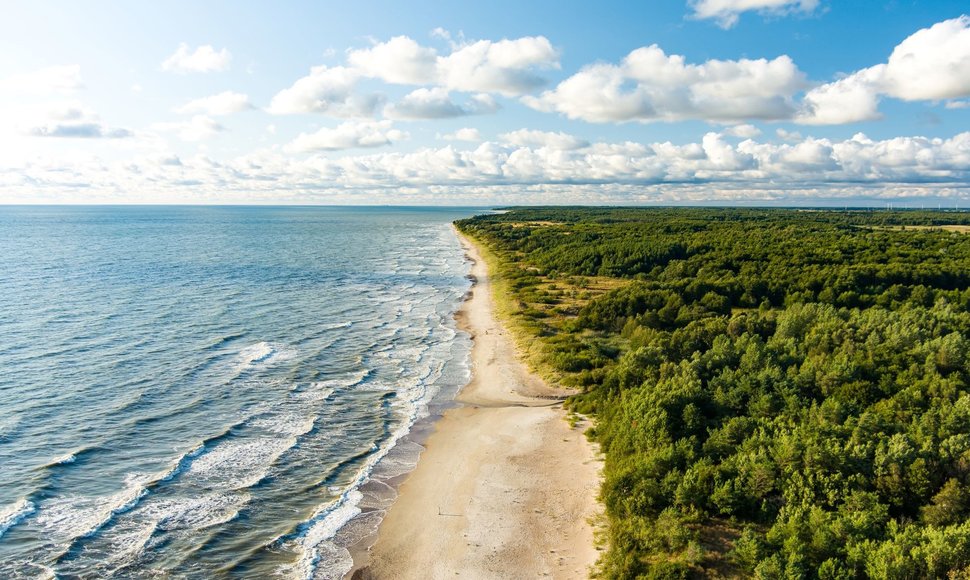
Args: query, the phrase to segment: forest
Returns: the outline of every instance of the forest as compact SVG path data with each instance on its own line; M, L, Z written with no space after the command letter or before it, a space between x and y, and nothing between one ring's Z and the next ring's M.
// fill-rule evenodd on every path
M588 435L599 444L605 459L601 499L606 509L605 551L596 574L604 578L970 578L970 222L968 212L691 208L521 208L460 220L455 226L487 250L500 306L531 363L551 380L576 390L566 407L595 419Z

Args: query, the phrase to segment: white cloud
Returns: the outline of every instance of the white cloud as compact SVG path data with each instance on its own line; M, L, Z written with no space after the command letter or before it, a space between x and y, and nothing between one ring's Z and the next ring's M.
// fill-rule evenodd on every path
M961 109L970 108L970 100L953 100L955 101L950 101L946 103L945 107L948 109Z
M894 49L884 70L884 93L905 100L934 100L970 97L970 17L965 15L938 23L929 28L919 30L907 38Z
M132 160L105 162L93 154L87 158L15 160L0 157L0 177L6 200L119 201L111 196L133 191L147 192L143 201L241 202L444 203L604 203L734 201L817 204L823 198L886 198L930 196L970 202L970 131L945 139L906 137L877 141L860 134L844 141L810 138L793 143L766 143L747 140L731 146L719 133L710 133L695 143L594 143L583 149L568 150L485 142L464 150L452 144L405 153L392 151L331 157L326 155L291 156L273 148L257 151L221 162L205 156L177 158L163 149ZM376 132L389 132L390 126L385 122Z
M331 67L322 65L312 68L309 75L298 80L290 87L281 91L274 96L267 110L273 114L323 113L337 117L364 117L372 115L382 99L376 95L362 96L354 93L361 74L353 69L341 66Z
M385 42L376 44L370 48L349 51L348 63L363 76L378 78L390 83L403 84L432 84L436 78L437 54L434 49L421 46L417 42L406 36L396 36Z
M840 124L872 120L882 117L878 112L879 96L879 88L885 66L877 65L833 82L822 85L811 90L804 97L801 110L796 117L796 121L803 124Z
M181 43L175 52L162 63L163 70L180 73L197 72L214 72L228 70L231 60L231 54L226 47L217 52L211 45L203 45L191 50L187 44Z
M274 96L267 111L275 114L321 113L336 117L369 117L383 104L384 98L378 94L361 95L356 92L361 79L379 79L387 83L409 85L429 85L414 90L399 102L386 106L385 115L398 119L422 119L445 118L494 112L499 106L490 93L515 96L531 91L545 84L545 79L538 75L537 70L558 67L558 54L545 37L528 37L511 40L490 41L486 40L453 46L449 55L439 55L436 49L423 46L407 36L398 36L367 48L348 51L346 66L318 66L312 68L310 74ZM476 93L463 103L453 102L450 91Z
M776 131L776 135L781 139L785 141L794 142L801 141L803 137L801 133L797 131L789 131L779 127Z
M877 106L882 95L909 101L958 99L970 96L970 17L962 16L917 31L895 47L887 62L863 69L836 81L819 86L806 94L803 107L797 121L808 124L839 124L880 118Z
M819 0L691 0L689 4L693 10L692 17L700 19L714 19L718 25L725 29L733 27L737 22L741 13L748 11L757 11L763 14L780 15L796 12L801 12L807 14L813 12L819 4Z
M404 97L397 103L386 106L383 114L390 119L434 119L451 118L471 115L492 113L498 110L499 106L491 96L486 94L473 95L466 103L459 104L452 101L449 91L443 88L420 88L413 91Z
M538 97L523 97L525 104L542 111L558 112L572 119L580 119L592 122L671 121L694 119L723 122L732 122L754 119L778 120L790 117L794 111L793 95L805 86L804 75L786 55L769 61L765 59L728 61L711 60L701 64L687 64L683 56L666 54L656 45L635 49L619 65L599 64L588 66Z
M580 149L590 146L589 142L562 132L551 132L523 129L500 135L500 139L505 142L514 145L555 149L560 150L571 150Z
M408 138L408 134L393 128L391 120L381 121L345 122L333 128L323 128L312 134L302 133L284 148L289 152L330 151L357 148L368 148L384 146Z
M724 134L730 136L742 138L753 138L761 135L761 130L754 126L749 124L739 124L741 125L736 125L725 128L722 132Z
M841 124L880 119L879 104L881 98L960 102L956 99L970 97L970 16L961 16L918 31L897 45L886 63L869 67L808 90L799 101L798 96L808 86L804 75L786 54L773 59L710 60L699 64L687 63L682 55L669 55L656 45L635 49L618 64L598 63L584 68L538 96L525 95L521 100L532 108L590 122L677 121L694 119L720 123L737 123L753 120L789 120L808 125ZM702 14L735 14L742 9L793 8L814 9L816 2L788 2L708 0L694 4ZM960 104L946 106L959 109Z
M213 95L192 100L177 108L176 112L184 114L198 113L202 113L213 116L219 116L249 110L253 108L248 96L244 94L231 91L226 91Z
M483 139L478 129L468 127L464 127L452 133L438 136L440 138L447 141L481 142Z
M68 122L66 123L54 123L32 128L27 131L30 136L41 137L82 138L124 138L133 136L130 130L119 128L109 128L97 122Z
M71 93L84 87L81 77L79 65L64 65L47 67L26 73L17 74L0 79L0 94L18 94L46 96L52 93Z
M31 105L17 108L13 117L7 121L15 132L25 136L85 139L111 139L133 137L133 132L125 128L111 127L104 124L96 113L76 102L63 103Z
M189 142L195 142L207 140L226 130L226 128L215 120L208 116L204 115L195 115L190 120L177 122L161 123L154 124L152 128L160 131L176 133L181 140Z
M497 42L482 40L466 45L439 59L438 66L440 82L445 86L456 90L499 93L508 96L513 96L531 92L543 86L547 81L536 73L534 69L558 68L558 54L546 37L538 36L510 40L504 39Z
M369 48L349 51L348 64L364 76L397 84L432 85L464 92L497 93L508 96L515 96L534 91L546 83L536 70L558 68L558 54L547 38L540 36L497 41L483 40L454 46L449 54L440 56L435 49L422 46L408 36L398 36Z

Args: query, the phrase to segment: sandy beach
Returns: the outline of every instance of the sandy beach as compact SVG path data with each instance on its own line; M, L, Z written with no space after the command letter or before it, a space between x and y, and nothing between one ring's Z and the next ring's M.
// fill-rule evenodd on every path
M401 485L398 497L379 528L377 541L350 573L358 579L497 578L586 578L598 555L590 522L600 512L596 500L601 466L593 446L583 437L584 424L570 428L559 402L548 397L563 393L549 387L521 362L513 342L495 316L487 267L473 244L461 238L468 256L474 263L472 273L476 282L457 317L460 325L473 336L472 379L457 396L458 407L447 411L437 423L416 468Z

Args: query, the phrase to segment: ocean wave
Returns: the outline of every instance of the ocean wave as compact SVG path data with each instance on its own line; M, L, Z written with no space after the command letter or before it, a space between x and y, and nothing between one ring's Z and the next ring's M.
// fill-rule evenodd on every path
M243 332L234 333L226 334L214 340L211 344L206 347L209 350L213 350L218 348L226 344L237 340L245 337L247 335Z
M315 417L301 414L276 415L266 415L254 418L249 424L252 427L258 428L269 432L294 437L299 437L312 431L315 423Z
M17 502L0 509L0 538L11 528L16 525L36 510L36 505L31 501L26 498L23 498Z
M363 456L368 457L338 499L319 506L310 518L298 526L296 535L290 538L278 538L285 546L289 546L301 555L295 567L282 567L280 573L287 574L298 572L300 578L309 579L314 578L322 544L332 539L342 527L361 512L359 504L363 496L359 489L368 480L378 464L393 450L396 445L410 430L418 413L415 407L403 424L388 434L381 445L376 445ZM386 402L395 393L389 393L382 399Z
M331 388L321 387L314 388L311 384L311 388L305 389L292 394L294 398L304 402L313 402L318 403L326 401L334 394L335 389Z
M333 392L356 386L366 381L372 374L372 369L363 368L356 372L345 375L340 377L312 382L308 384L304 383L295 383L291 389L291 392L294 397L319 401L324 400L333 394Z
M2 419L0 419L0 443L6 442L13 439L13 435L18 429L22 421L21 417L17 415L13 415Z
M125 488L107 497L91 496L70 496L53 499L41 505L35 520L44 529L47 536L67 543L66 555L78 541L94 536L115 517L132 509L149 492L146 486L151 477L143 474L130 474L125 479Z
M63 466L69 466L75 464L80 460L84 460L88 457L103 449L99 446L88 446L74 450L51 460L38 469L52 469Z
M291 565L282 566L279 571L281 575L289 577L294 576L308 580L313 579L320 559L320 546L325 542L332 539L342 527L355 517L360 514L361 510L358 505L363 495L358 489L351 489L343 494L336 500L318 509L309 520L301 524L299 534L293 541L293 546L300 555L296 563Z
M286 438L257 438L241 441L232 441L216 447L199 456L193 461L186 474L199 480L212 489L229 490L239 490L253 487L268 476L277 459L286 451L294 446L298 440L295 436Z
M279 363L291 359L296 355L295 350L278 343L272 343L263 341L247 347L241 350L238 356L238 368L241 370L257 367L265 367Z
M0 571L23 557L54 565L64 576L217 575L243 559L260 571L280 563L279 557L298 560L292 573L305 577L337 577L349 560L343 548L363 523L379 520L391 496L384 481L411 470L421 449L405 437L438 389L450 389L463 369L449 317L467 283L454 273L463 268L456 242L424 235L389 259L386 252L351 264L332 294L319 284L295 284L282 302L276 289L253 288L237 293L230 308L213 316L210 306L244 285L232 277L187 289L205 301L182 300L179 295L157 296L153 305L137 297L121 322L138 331L116 351L89 351L106 377L94 377L98 398L78 396L59 402L59 419L73 444L38 449L29 466L47 463L50 473L27 473L17 494L36 506L24 515L0 507L0 528L7 533ZM0 424L0 444L6 432L15 446L21 429L32 431L37 422L30 414L21 426ZM29 555L19 545L22 536L44 547ZM199 307L198 315L182 320L184 306ZM46 476L49 485L36 492L35 480ZM449 260L427 258L433 252L447 252ZM76 422L79 412L98 421ZM104 453L82 447L100 443ZM439 362L443 361L449 375L442 379ZM151 318L158 310L166 313L163 319ZM128 374L141 382L123 383ZM119 327L100 330L120 335ZM51 387L50 393L75 393Z
M251 496L246 493L230 493L214 492L195 497L161 500L149 506L139 514L160 530L171 531L188 529L199 530L226 523L237 518L240 510L249 500Z
M243 506L249 501L251 496L245 493L220 493L216 492L188 497L158 498L145 500L103 535L97 539L102 543L84 547L96 555L99 575L110 576L137 565L142 555L165 542L163 534L202 530L225 524L237 518Z

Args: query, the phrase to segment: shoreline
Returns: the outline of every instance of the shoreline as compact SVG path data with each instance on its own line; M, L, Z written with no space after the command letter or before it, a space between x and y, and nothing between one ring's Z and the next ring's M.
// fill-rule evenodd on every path
M551 576L558 578L587 578L600 552L595 549L592 523L602 512L597 500L601 466L596 448L584 438L585 421L570 428L557 395L563 395L525 367L503 325L496 319L487 267L476 246L455 230L471 265L472 288L455 316L458 326L472 337L471 379L457 394L452 405L432 424L417 465L398 487L398 496L381 521L374 544L353 554L354 566L346 577L355 579L476 578Z

